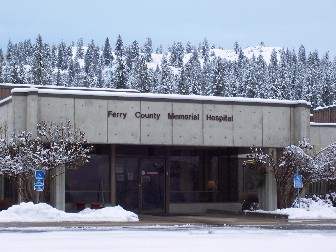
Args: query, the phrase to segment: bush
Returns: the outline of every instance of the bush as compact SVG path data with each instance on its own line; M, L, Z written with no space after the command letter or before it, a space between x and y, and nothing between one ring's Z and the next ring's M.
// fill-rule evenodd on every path
M242 205L242 209L243 211L245 210L254 211L259 209L258 196L256 193L246 193L243 197Z

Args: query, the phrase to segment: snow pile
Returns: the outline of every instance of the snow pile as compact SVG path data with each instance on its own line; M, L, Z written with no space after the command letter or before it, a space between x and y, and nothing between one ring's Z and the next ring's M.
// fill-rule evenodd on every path
M300 207L297 202L297 200L294 204L295 208L279 209L274 211L273 213L280 214L287 214L289 219L336 219L336 207L333 207L332 202L327 195L326 199L322 199L318 197L308 198L304 198L300 199ZM334 195L331 196L334 198Z
M111 207L107 207L100 209L85 209L78 213L67 213L63 211L58 210L45 203L35 204L31 202L26 203L22 203L19 205L15 205L11 207L7 210L0 211L0 222L50 222L73 221L80 221L91 222L100 221L123 222L130 222L139 221L138 217L135 213L125 210L119 206Z

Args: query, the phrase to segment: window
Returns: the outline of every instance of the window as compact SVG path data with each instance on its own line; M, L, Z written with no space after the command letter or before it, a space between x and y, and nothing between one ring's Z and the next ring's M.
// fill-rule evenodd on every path
M100 146L95 148L95 154L90 154L91 158L90 162L77 169L69 170L66 171L65 180L65 199L66 203L71 203L75 204L78 210L82 210L86 204L90 204L92 208L95 208L105 204L110 203L111 196L110 187L110 177L109 158L108 151Z

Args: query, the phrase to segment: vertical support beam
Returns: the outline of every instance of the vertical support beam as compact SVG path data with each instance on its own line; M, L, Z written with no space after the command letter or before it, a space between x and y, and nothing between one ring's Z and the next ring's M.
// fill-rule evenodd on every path
M306 106L299 106L295 107L292 107L291 110L291 126L290 124L291 130L291 138L290 143L296 145L301 141L303 137L310 139L310 108Z
M4 198L4 176L0 175L0 200L3 200Z
M111 200L111 205L114 206L115 206L117 202L116 195L116 147L115 145L111 145L110 152L110 182Z
M63 166L59 166L61 167L56 168L51 171L51 176L54 178L51 180L50 189L50 197L51 205L57 209L65 211L65 167Z
M38 97L38 93L37 89L33 91L32 91L27 94L27 99L26 126L26 130L27 132L31 132L33 136L36 136L37 132L37 124L39 120L39 114Z
M260 208L267 211L272 211L277 209L277 194L276 181L275 177L274 172L271 167L266 167L267 171L266 175L265 182L262 188L260 188L258 193L259 201ZM274 160L276 160L277 156L277 150L274 148L269 148L268 151L268 155Z
M166 147L165 148L165 185L165 212L168 213L170 212L170 147L168 146Z

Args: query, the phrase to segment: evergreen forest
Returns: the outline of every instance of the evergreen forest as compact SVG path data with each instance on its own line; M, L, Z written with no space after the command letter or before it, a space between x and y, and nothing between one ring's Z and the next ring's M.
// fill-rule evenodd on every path
M107 37L103 45L96 44L93 40L85 46L82 38L68 45L63 41L58 44L49 44L44 42L39 34L34 42L30 39L17 43L8 42L6 50L0 49L0 83L28 84L103 88L132 89L145 93L196 95L231 97L264 98L286 100L305 100L311 102L313 108L328 106L336 104L336 58L330 59L329 53L319 56L317 51L307 52L302 44L297 51L283 48L272 50L270 57L267 62L261 53L247 57L238 42L234 43L232 51L234 60L215 54L223 49L212 45L205 39L197 45L189 43L175 42L164 52L161 45L154 49L150 38L146 39L144 44L140 45L136 40L129 44L125 44L119 34L114 44ZM262 42L258 49L266 48Z

